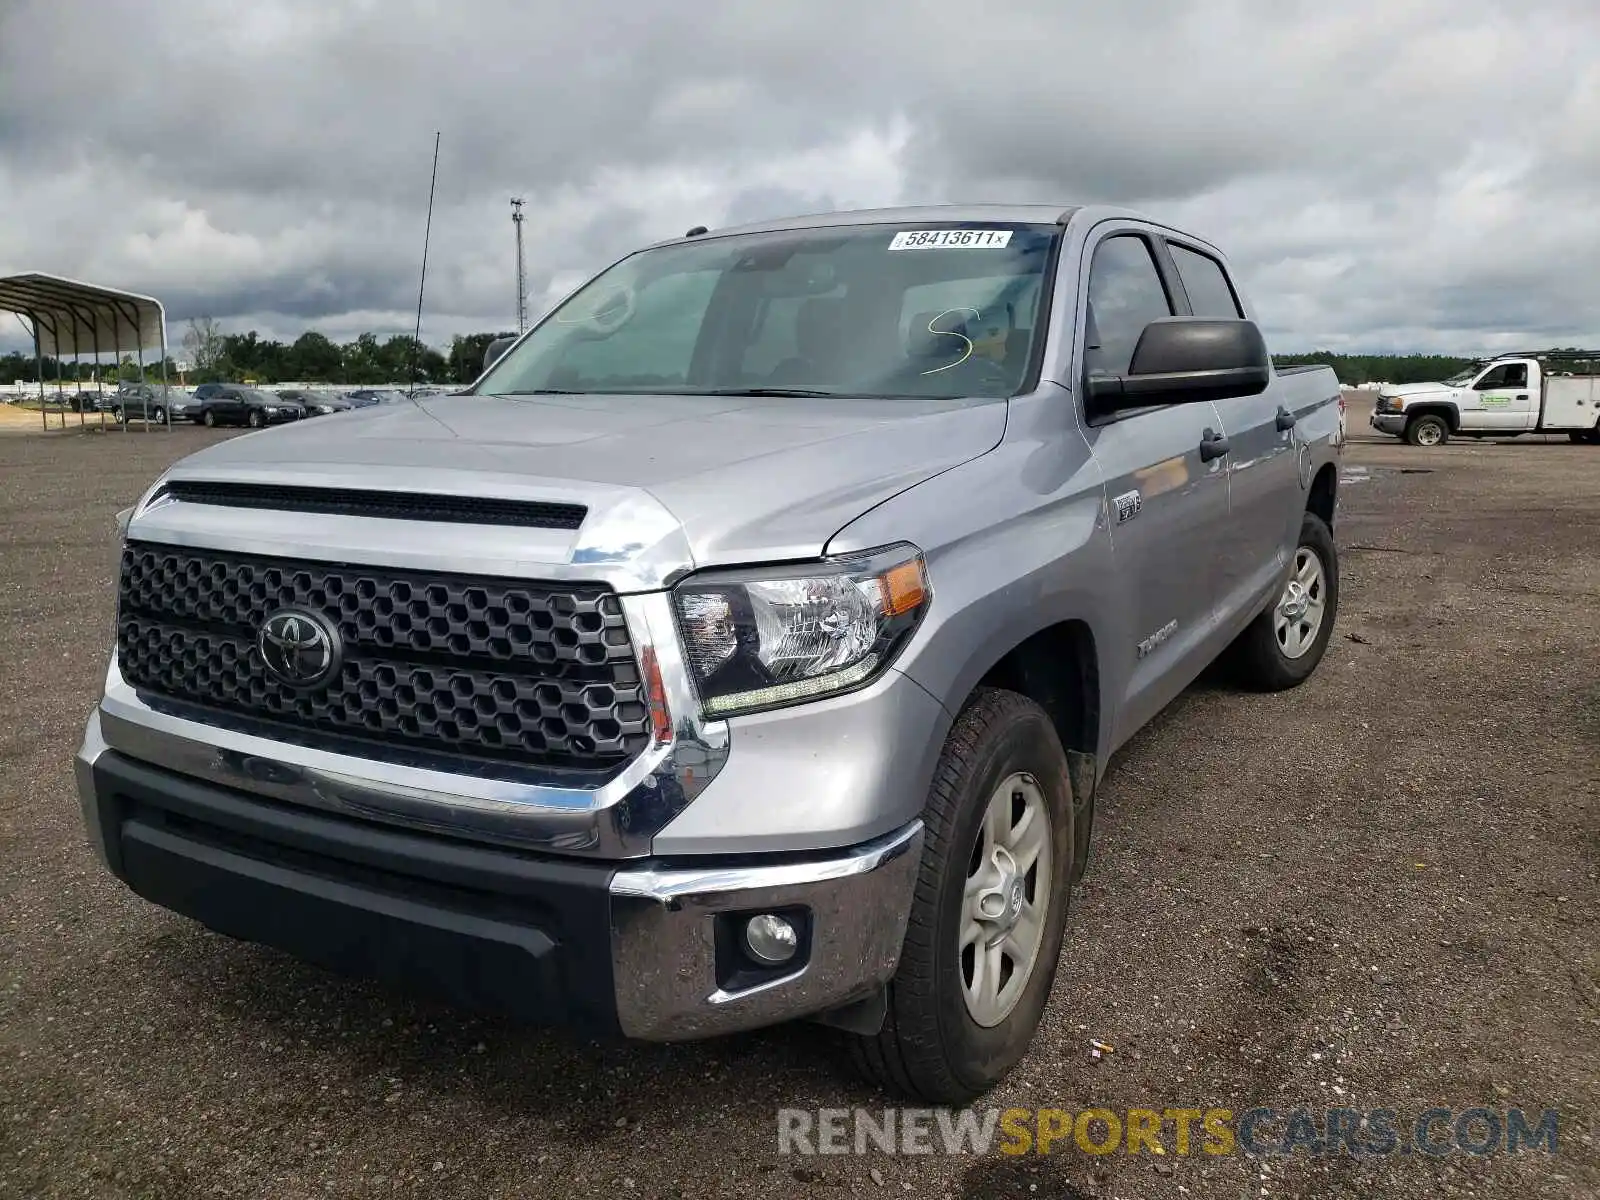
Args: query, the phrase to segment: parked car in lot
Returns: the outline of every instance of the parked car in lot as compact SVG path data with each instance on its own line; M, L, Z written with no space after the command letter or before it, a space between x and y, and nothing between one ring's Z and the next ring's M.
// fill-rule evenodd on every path
M254 428L300 419L306 415L304 405L261 390L234 385L215 385L199 403L197 419L206 426L227 425L245 425Z
M345 397L358 407L369 407L381 404L392 404L407 399L403 393L387 389L362 388L347 392Z
M121 385L116 392L110 395L110 410L114 419L120 423L143 421L160 424L167 422L170 408L173 421L180 419L181 393L147 384L134 384Z
M1370 422L1373 428L1398 436L1419 447L1443 445L1450 437L1514 437L1526 433L1566 433L1571 441L1600 445L1600 351L1575 351L1532 355L1508 355L1484 361L1445 382L1380 387Z
M320 415L329 415L339 412L349 411L356 406L344 396L331 392L314 391L309 389L283 389L276 392L280 398L298 403L303 407L307 416Z
M110 410L110 394L91 390L81 390L66 396L64 405L68 411L84 413Z
M963 1104L1004 1077L1026 1052L1053 987L1072 887L1088 861L1098 785L1110 756L1221 654L1249 687L1291 689L1315 671L1335 626L1338 381L1328 367L1277 369L1223 253L1202 239L1120 209L977 206L847 212L686 236L629 255L578 290L460 394L213 445L171 467L124 517L115 657L75 762L88 833L104 864L138 894L221 930L337 969L410 982L459 1002L651 1041L697 1038L806 1017L844 1030L869 1078L934 1103Z

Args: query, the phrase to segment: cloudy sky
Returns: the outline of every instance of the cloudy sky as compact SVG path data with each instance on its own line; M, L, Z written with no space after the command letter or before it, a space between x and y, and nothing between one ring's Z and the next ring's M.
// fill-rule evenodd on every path
M688 228L842 207L971 200L1125 203L1209 237L1230 253L1277 349L1460 350L1600 340L1600 5L1591 0L994 0L990 4L886 0L589 0L585 4L524 0L0 0L0 274L33 268L160 295L177 342L192 315L290 340L310 326L339 338L411 329L434 133L443 133L423 337L438 345L457 332L515 326L514 247L508 197L523 195L533 310L632 247ZM5 316L0 349L21 348L26 335Z

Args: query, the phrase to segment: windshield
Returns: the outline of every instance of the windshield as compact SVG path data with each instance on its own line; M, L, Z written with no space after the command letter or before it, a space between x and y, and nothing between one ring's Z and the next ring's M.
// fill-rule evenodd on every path
M1446 380L1445 383L1448 386L1463 386L1473 380L1477 375L1479 368L1475 367L1459 373Z
M710 238L636 253L612 267L570 297L493 367L475 391L495 395L562 393L657 394L788 394L873 397L1008 396L1022 389L1032 364L1041 285L1059 228L1047 225L947 224L940 228L864 225Z
M242 393L247 401L257 404L272 405L280 405L286 402L276 395L270 394L259 390L243 389Z

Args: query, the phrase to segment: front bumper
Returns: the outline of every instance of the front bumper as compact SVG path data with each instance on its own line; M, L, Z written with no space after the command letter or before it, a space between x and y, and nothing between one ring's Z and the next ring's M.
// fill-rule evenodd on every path
M389 979L464 1006L640 1039L670 1041L746 1030L843 1007L872 996L897 968L924 835L920 820L850 849L791 856L586 862L468 843L303 808L143 764L107 746L96 711L74 763L86 829L101 862L139 895L227 934L272 946L343 973ZM800 953L782 968L761 968L742 957L736 941L741 915L777 910L793 918L802 932Z
M1385 433L1393 435L1400 435L1404 433L1406 425L1406 417L1404 412L1375 412L1370 417L1371 427Z

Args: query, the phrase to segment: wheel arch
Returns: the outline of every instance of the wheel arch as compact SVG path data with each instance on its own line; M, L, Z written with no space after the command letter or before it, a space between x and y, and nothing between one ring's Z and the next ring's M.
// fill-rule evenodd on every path
M1093 756L1099 755L1103 709L1098 648L1093 630L1086 620L1074 618L1054 622L1024 637L980 672L976 687L994 687L1016 692L1036 701L1049 715L1065 750Z
M1405 411L1408 427L1413 420L1432 415L1442 417L1452 435L1460 430L1460 416L1458 408L1452 404L1437 402L1427 402L1413 407L1408 405Z
M1334 527L1337 504L1338 471L1334 463L1328 462L1319 469L1309 489L1306 507L1307 511L1319 516L1330 529Z

